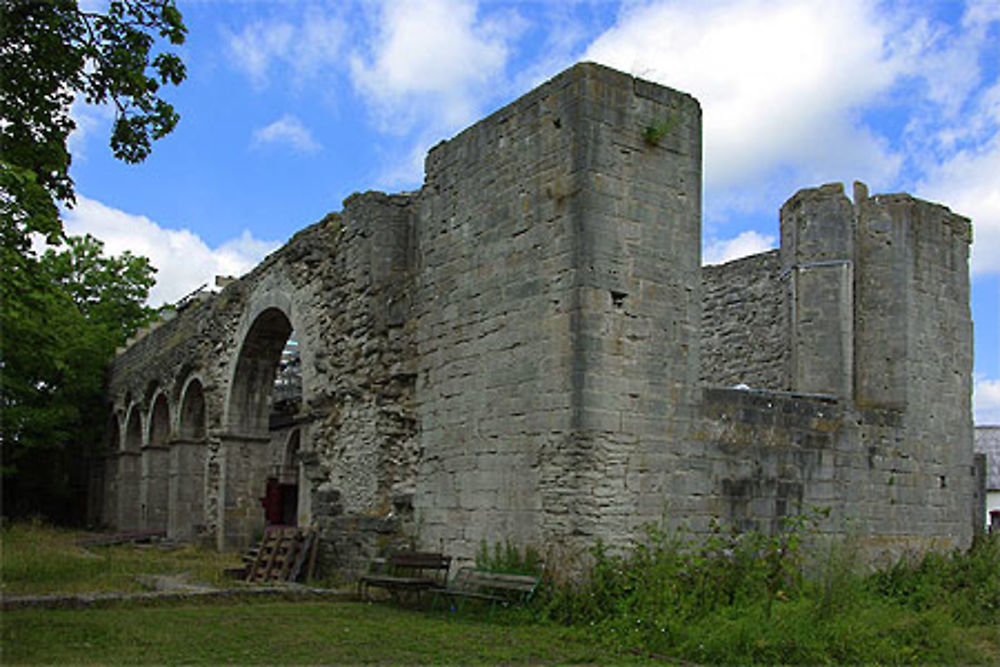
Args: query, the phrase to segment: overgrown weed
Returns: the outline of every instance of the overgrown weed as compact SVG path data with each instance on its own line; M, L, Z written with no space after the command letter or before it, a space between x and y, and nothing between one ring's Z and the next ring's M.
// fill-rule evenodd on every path
M1000 549L998 536L978 538L968 553L929 554L916 565L905 560L875 574L862 574L851 540L827 542L829 550L808 562L803 544L819 545L812 534L820 513L791 519L778 534L739 533L717 522L705 537L651 527L642 542L617 555L600 543L591 550L592 566L578 582L550 583L535 608L540 618L589 628L614 650L656 654L707 663L997 663L1000 646L983 642L978 628L1000 625Z

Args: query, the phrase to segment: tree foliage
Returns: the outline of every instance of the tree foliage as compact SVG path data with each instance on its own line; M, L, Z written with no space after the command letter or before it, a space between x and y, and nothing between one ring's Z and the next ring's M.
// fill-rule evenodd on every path
M56 519L75 519L83 507L88 449L100 438L105 416L102 395L106 366L115 348L152 315L144 304L155 273L147 260L127 253L119 257L102 257L103 244L92 236L65 238L59 207L73 207L74 193L67 139L76 126L70 110L75 102L112 106L116 112L109 143L114 156L131 164L144 160L151 151L152 142L174 130L179 114L159 96L162 86L182 82L186 69L177 55L160 49L160 44L182 45L187 31L174 0L111 0L103 13L81 9L76 0L0 0L0 309L0 444L2 452L4 515L38 512ZM40 237L55 248L37 254Z
M107 363L115 349L156 313L143 304L155 279L149 261L127 252L117 257L103 257L103 243L89 236L68 238L64 248L47 250L40 258L24 258L26 271L4 271L0 278L0 326L4 335L0 339L0 408L3 417L0 427L4 483L4 515L38 513L64 520L79 518L72 513L83 506L81 493L91 446L100 440L104 425L103 388Z
M173 0L112 0L105 14L80 10L75 0L0 0L0 135L0 214L3 246L29 253L31 232L40 233L57 243L62 232L58 205L72 206L74 198L73 182L69 174L71 158L67 146L68 135L76 128L69 109L77 97L90 104L113 103L116 115L109 143L115 156L129 163L140 162L149 155L152 141L171 132L179 119L173 107L158 96L162 84L179 84L185 77L185 67L176 54L154 51L158 36L174 45L182 45L187 31Z

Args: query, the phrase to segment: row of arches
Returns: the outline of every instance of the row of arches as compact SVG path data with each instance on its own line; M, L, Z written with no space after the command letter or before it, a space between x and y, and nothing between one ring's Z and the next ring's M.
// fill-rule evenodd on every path
M199 378L191 378L186 382L181 397L181 404L176 425L172 423L170 404L165 392L159 391L155 394L151 407L145 414L140 402L133 402L125 412L124 427L123 431L121 413L112 414L109 441L109 447L112 452L138 452L144 447L153 447L164 446L172 439L193 440L204 440L207 432L206 413L204 390Z
M116 467L112 492L106 502L105 516L112 517L119 530L141 530L163 532L177 539L192 539L204 523L205 451L207 443L207 427L204 389L200 379L194 377L185 382L176 421L172 420L173 411L166 392L156 390L147 411L138 400L132 403L125 412L124 429L120 414L112 414L109 432L109 449L115 455Z
M243 546L267 522L295 523L298 513L298 454L301 432L287 423L276 430L274 412L279 404L287 411L289 387L296 387L301 405L301 374L292 324L286 309L270 306L261 308L246 327L228 380L213 377L207 386L200 375L189 370L198 367L198 359L183 360L190 374L176 393L166 391L153 379L139 400L126 393L121 408L112 415L108 436L113 472L104 503L104 516L120 530L165 531L170 538L193 539L208 525L221 547ZM280 488L277 501L280 511L268 503L271 487ZM279 467L272 464L275 454L283 461ZM216 408L221 414L208 414Z

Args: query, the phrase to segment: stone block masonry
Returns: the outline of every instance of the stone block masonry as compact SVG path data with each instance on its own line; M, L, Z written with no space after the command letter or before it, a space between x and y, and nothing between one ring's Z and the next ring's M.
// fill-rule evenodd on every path
M706 530L714 517L745 529L778 530L783 518L817 504L832 509L823 531L855 534L873 557L909 550L968 544L977 490L971 439L971 325L968 306L968 220L905 195L871 196L859 185L851 202L838 184L800 191L781 209L781 249L701 270L701 108L691 96L586 62L568 70L430 151L423 188L408 194L360 193L217 294L201 296L117 355L110 373L111 439L91 512L121 529L163 526L175 538L211 540L221 548L242 548L275 521L318 525L325 564L349 576L379 551L403 544L470 559L483 541L510 540L567 562L597 541L624 547L652 520ZM289 339L299 352L287 366Z

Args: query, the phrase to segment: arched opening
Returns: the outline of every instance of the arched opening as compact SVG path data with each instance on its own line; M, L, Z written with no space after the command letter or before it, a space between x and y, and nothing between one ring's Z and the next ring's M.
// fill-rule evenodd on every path
M169 435L169 408L165 394L159 393L156 398L151 412L150 423L150 432L149 445L155 447L166 446Z
M207 525L204 501L205 494L207 433L205 400L202 384L197 378L191 378L183 388L178 419L177 437L170 442L168 523L167 528L169 538L180 540L188 540L197 537L202 528Z
M229 409L229 426L236 433L263 437L267 434L273 389L284 350L292 332L292 326L286 315L278 308L269 308L258 316L248 332L240 352L233 381Z
M294 525L297 518L297 482L283 492L281 475L269 468L271 442L294 427L301 404L302 386L298 349L289 316L280 309L272 307L261 312L252 323L241 347L229 394L225 459L226 471L225 501L221 509L224 518L220 541L224 547L242 547L249 543L258 532L268 524Z
M157 393L150 412L148 444L142 449L142 476L141 499L143 526L146 530L163 531L167 530L168 472L169 467L168 450L170 427L169 407L165 394Z
M124 437L121 441L122 448L118 456L117 485L117 495L116 524L119 530L136 530L140 528L140 503L141 455L143 427L141 411L138 405L132 405L127 414Z
M107 445L107 451L111 453L116 453L120 451L122 447L121 430L120 420L118 414L112 414L109 421Z
M299 460L298 453L300 448L301 436L301 430L295 427L288 436L284 449L282 462L268 479L267 494L265 498L265 513L269 525L275 525L294 526L298 525L299 475Z
M100 524L114 525L117 520L118 472L118 456L123 447L122 438L121 419L117 412L111 415L108 424L106 446L104 452L103 478L102 490L99 497L100 502L99 509L100 517L93 523Z
M206 435L206 424L205 401L201 382L194 378L188 384L184 392L182 399L179 421L178 435L181 439L195 441L204 439Z
M129 413L126 428L125 438L122 443L124 452L138 453L142 445L142 421L140 412L137 406L133 406Z

